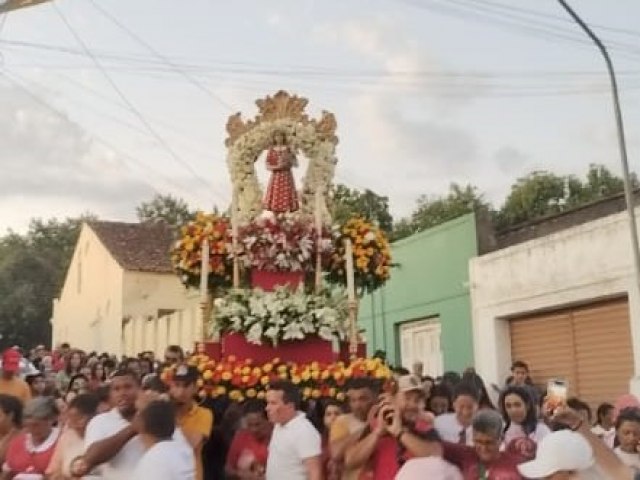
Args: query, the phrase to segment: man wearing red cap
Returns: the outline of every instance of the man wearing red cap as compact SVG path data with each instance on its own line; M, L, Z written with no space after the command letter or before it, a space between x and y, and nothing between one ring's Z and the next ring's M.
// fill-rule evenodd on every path
M0 378L0 394L4 394L11 395L20 399L24 405L31 398L31 392L27 383L16 375L20 367L21 354L16 350L11 348L2 353L2 374Z

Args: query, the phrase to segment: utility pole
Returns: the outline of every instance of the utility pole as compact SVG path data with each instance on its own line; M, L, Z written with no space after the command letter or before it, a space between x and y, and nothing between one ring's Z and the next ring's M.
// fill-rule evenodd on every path
M603 43L599 38L568 4L565 0L557 0L561 5L569 14L572 18L590 38L595 44L604 58L608 70L611 86L617 130L618 144L621 158L624 189L627 208L629 227L631 236L634 265L635 281L637 289L636 294L640 295L640 247L638 237L637 224L634 209L634 203L632 187L630 179L624 128L616 77L614 71L612 62L606 48Z
M21 9L47 2L52 0L0 0L0 14L6 13L10 11Z

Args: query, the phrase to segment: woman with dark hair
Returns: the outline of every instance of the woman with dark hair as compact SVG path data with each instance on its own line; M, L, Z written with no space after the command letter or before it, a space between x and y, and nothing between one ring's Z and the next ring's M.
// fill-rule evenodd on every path
M100 386L104 384L106 380L106 372L104 367L101 362L94 362L91 366L91 370L89 380L89 390L93 391L97 390Z
M592 433L603 440L610 448L614 447L615 438L616 434L614 414L614 405L607 403L603 403L597 408L596 415L596 423L591 430Z
M268 453L268 448L272 431L272 426L269 422L266 415L266 403L261 400L249 400L244 404L242 415L243 428L237 431L229 448L225 467L227 478L232 479L244 478L248 476L258 478L265 473Z
M522 438L527 438L538 444L544 437L550 433L549 428L542 422L538 420L537 409L533 399L526 388L517 386L510 386L505 389L500 396L499 403L500 409L505 423L504 436L504 445L508 446L515 440Z
M77 374L71 377L67 390L66 388L67 393L73 392L77 395L84 394L89 392L89 379L85 375L81 374Z
M61 393L66 393L72 377L75 375L79 374L82 367L83 361L82 351L78 350L73 350L64 358L64 369L59 371L56 377L56 389Z
M487 389L483 380L473 369L468 369L463 375L461 383L463 383L475 387L478 393L478 406L480 410L489 409L494 410L496 409L491 400L488 393Z
M10 395L0 394L0 465L4 463L7 449L10 442L19 432L22 425L22 411L23 409L21 401L16 397Z
M344 405L336 400L330 399L319 403L319 412L321 415L322 423L320 431L322 442L322 458L324 473L324 478L328 480L340 479L339 465L332 460L329 443L329 436L332 426L337 418L341 415L345 413Z
M431 412L436 416L452 412L452 394L450 389L445 384L435 384L431 391L427 401L427 410Z

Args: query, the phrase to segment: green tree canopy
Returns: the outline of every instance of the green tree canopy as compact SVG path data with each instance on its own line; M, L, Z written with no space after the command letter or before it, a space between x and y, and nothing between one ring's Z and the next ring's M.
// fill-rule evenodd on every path
M388 197L382 196L372 191L367 189L362 192L356 189L351 189L342 184L337 184L332 188L331 195L331 209L334 222L342 223L354 216L361 216L372 222L378 223L379 228L388 233L392 231L393 225L393 220L389 210L389 201Z
M180 227L195 217L195 211L192 211L184 200L170 195L163 195L157 194L153 199L147 202L142 202L136 209L137 217L140 222L154 222L163 221L175 228Z
M520 179L511 187L511 191L502 207L496 214L496 223L499 228L505 228L537 218L598 200L619 193L623 191L623 179L611 173L604 165L590 165L584 182L572 175L561 176L547 171L536 171ZM631 182L637 189L638 183L634 175Z
M416 208L410 218L401 220L396 223L393 234L393 239L398 240L414 233L428 229L473 211L478 208L485 208L489 206L476 187L469 185L461 186L454 183L450 185L449 193L444 196L431 196L423 195L418 199Z
M20 235L10 232L0 239L0 332L2 336L0 343L4 348L14 344L30 347L40 343L49 344L51 337L50 321L52 314L52 302L60 293L82 223L94 219L92 215L85 215L79 218L62 221L54 219L45 221L38 219L32 220L26 235Z

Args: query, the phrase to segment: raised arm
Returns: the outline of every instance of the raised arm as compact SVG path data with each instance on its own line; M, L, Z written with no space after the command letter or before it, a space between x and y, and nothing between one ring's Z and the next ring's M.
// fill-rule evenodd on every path
M397 409L394 409L393 419L391 423L387 428L388 432L415 457L442 456L443 450L441 443L438 441L425 439L403 427L400 415Z
M72 474L77 477L81 477L89 473L92 469L101 464L107 462L117 455L127 442L137 435L137 432L133 426L129 425L112 436L97 440L89 445L83 456L74 461L72 467Z
M629 480L633 479L633 473L601 439L592 433L587 423L583 421L579 415L574 411L567 408L562 408L553 418L553 420L567 426L583 436L591 446L597 466L609 477L622 480Z

